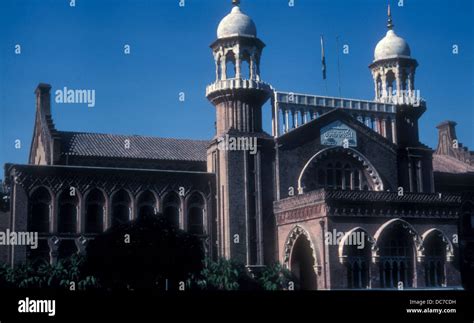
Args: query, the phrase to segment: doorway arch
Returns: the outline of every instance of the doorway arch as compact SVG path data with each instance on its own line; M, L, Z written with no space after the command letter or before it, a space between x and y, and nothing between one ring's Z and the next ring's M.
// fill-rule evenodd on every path
M317 289L317 274L319 274L320 268L318 265L318 259L316 255L316 250L309 233L304 229L298 225L293 228L289 234L285 244L285 248L283 258L283 262L287 268L291 271L296 280L295 285L295 289L306 290L313 290Z

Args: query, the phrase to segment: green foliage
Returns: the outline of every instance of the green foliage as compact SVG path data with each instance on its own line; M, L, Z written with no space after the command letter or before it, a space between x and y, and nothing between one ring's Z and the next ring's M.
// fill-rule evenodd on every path
M269 290L273 291L278 290L284 290L288 288L288 283L292 280L292 276L290 271L286 269L279 263L274 264L269 266L266 266L264 270L259 274L257 280L264 290Z
M273 265L265 267L262 270L251 275L243 264L230 260L219 258L216 262L209 259L205 259L205 265L198 277L192 277L188 282L191 287L195 287L206 290L281 290L286 289L291 278L291 273L287 270L277 263Z
M205 265L196 283L199 288L210 290L238 290L240 285L239 282L239 278L246 274L244 266L230 260L228 260L221 258L216 261L206 260Z
M34 263L28 262L17 266L13 268L5 264L0 265L0 287L15 288L62 288L69 289L73 281L76 285L78 290L82 290L99 286L94 276L86 276L81 273L84 262L84 257L76 254L68 258L58 261L56 264L52 265L44 261Z

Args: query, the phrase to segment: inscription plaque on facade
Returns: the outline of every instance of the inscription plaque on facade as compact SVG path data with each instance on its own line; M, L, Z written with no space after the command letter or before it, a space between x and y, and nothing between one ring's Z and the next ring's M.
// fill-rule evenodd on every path
M354 147L357 146L357 138L355 130L354 130L345 124L340 121L335 121L322 128L321 127L320 136L322 145L339 146L350 146Z

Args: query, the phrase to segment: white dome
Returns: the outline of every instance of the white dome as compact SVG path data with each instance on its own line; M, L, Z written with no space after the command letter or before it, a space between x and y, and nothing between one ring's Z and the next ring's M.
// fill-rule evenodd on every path
M250 17L246 15L241 12L239 6L234 6L229 14L223 18L219 24L217 31L217 37L222 38L234 36L241 36L256 37L257 33L255 24Z
M374 53L374 60L378 60L397 57L410 57L411 53L408 43L402 38L396 35L393 30L389 30L384 38L380 40L376 46Z

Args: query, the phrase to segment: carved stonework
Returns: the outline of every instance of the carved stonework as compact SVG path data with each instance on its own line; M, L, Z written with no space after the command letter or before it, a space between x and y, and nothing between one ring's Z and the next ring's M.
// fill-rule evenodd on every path
M299 226L295 226L289 234L284 246L283 262L284 268L290 269L290 258L291 254L294 244L298 238L302 235L309 241L312 252L314 266L313 267L317 275L321 275L321 266L318 261L315 248L312 240L309 234L306 230Z

